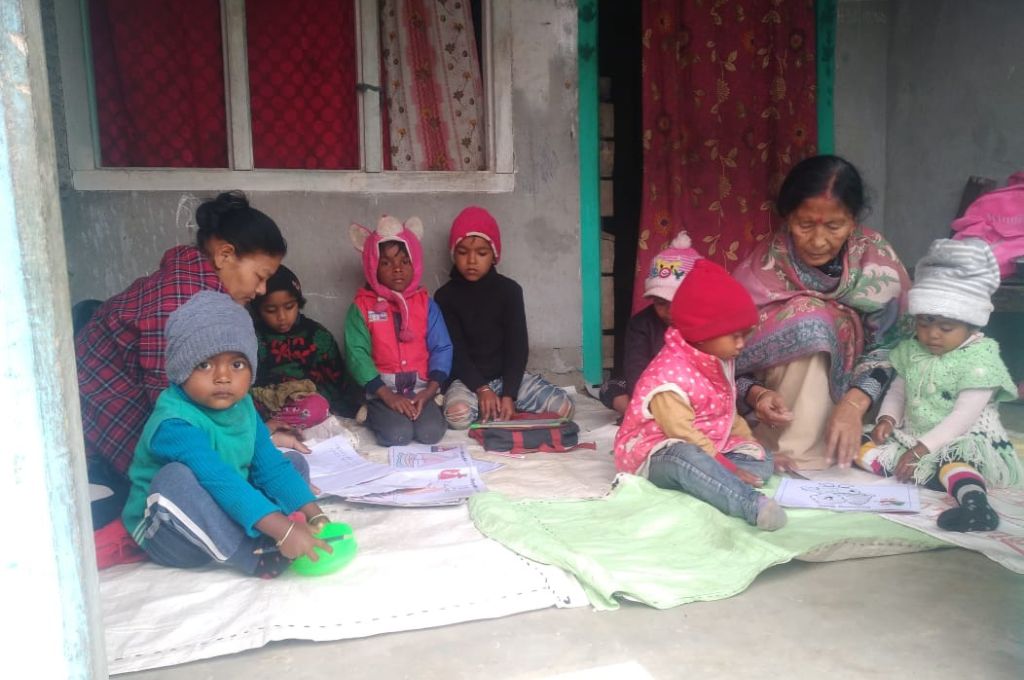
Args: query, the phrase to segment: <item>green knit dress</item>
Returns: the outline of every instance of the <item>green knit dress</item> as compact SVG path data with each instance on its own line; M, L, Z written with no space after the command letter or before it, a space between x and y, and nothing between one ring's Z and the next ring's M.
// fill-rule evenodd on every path
M995 389L994 395L975 424L964 434L922 457L916 467L914 478L917 483L925 484L935 476L942 465L951 462L964 462L976 468L992 487L1019 485L1024 477L1020 459L999 419L998 402L1014 400L1017 395L1016 386L1000 356L998 343L980 335L960 347L942 355L933 355L915 339L904 339L889 355L893 366L906 383L904 423L879 449L879 462L887 470L893 470L903 453L951 413L959 392L970 389Z

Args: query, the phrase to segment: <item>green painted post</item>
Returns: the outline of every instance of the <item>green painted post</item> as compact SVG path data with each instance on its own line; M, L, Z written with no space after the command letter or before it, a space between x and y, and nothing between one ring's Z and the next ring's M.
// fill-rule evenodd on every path
M596 0L581 0L578 9L578 57L579 137L581 281L582 291L582 355L584 380L591 385L602 383L600 256L599 139L598 106L598 13Z
M816 0L815 6L816 16L816 42L818 149L821 154L834 154L834 92L837 0Z

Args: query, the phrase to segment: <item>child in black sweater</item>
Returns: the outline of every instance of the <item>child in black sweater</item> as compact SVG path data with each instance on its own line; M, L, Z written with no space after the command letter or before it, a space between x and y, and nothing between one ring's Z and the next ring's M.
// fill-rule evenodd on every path
M522 289L515 281L498 273L494 268L500 258L501 244L499 227L491 214L483 208L471 205L457 216L450 230L449 245L454 264L450 281L436 292L434 298L442 311L450 334L454 350L452 381L445 395L445 418L452 429L465 429L475 420L508 420L517 412L550 412L570 418L575 408L571 396L564 390L526 371L529 348Z

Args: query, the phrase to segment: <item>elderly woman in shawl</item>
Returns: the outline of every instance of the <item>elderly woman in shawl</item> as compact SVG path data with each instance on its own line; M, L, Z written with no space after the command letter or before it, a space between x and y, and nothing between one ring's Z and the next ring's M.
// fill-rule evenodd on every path
M880 234L858 224L865 207L863 183L854 165L836 156L815 156L798 163L784 180L776 204L785 226L763 242L738 267L733 275L748 289L760 311L759 321L736 365L739 398L757 414L756 437L776 453L777 467L820 469L835 463L848 467L859 447L864 414L881 396L893 373L887 354L906 330L906 297L910 282L906 271L890 245Z

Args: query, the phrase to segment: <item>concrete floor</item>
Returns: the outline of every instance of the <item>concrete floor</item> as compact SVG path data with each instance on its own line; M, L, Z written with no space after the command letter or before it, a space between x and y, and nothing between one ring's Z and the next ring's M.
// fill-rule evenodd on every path
M630 603L613 612L595 612L588 608L564 610L548 609L504 618L328 643L298 641L274 643L257 650L173 667L119 676L129 680L246 680L401 679L624 680L726 678L755 675L765 678L848 678L917 676L931 680L973 678L1020 680L1024 675L1024 578L971 551L949 549L916 554L820 564L796 562L775 567L760 575L746 592L725 600L691 604L661 611ZM1005 404L1001 414L1008 429L1024 433L1024 403Z
M615 680L727 678L744 676L839 679L873 677L1020 679L1024 673L1024 578L975 553L955 548L925 553L822 564L792 563L775 567L760 575L748 590L731 599L686 605L662 611L634 604L613 612L595 612L587 608L564 610L549 609L499 619L329 643L282 642L249 652L163 669L119 676L130 680L321 680L328 677L358 679L548 679L576 671L560 680Z

